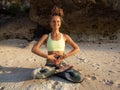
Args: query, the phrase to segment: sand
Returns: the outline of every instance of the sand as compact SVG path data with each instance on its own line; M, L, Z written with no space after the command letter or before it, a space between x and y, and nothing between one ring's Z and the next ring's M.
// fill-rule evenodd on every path
M29 42L25 40L15 39L10 39L6 40L0 41L0 90L120 90L120 42L79 42L78 44L80 47L80 52L75 55L72 56L65 60L68 63L74 65L74 68L80 72L84 75L85 79L82 83L72 83L56 76L53 76L46 79L32 79L32 72L34 69L44 65L46 61L46 59L38 56L31 52L32 45L33 46L36 42L37 41L33 41ZM66 47L66 52L67 52L72 49L71 48L68 44ZM47 53L47 52L44 45L41 48L43 52Z

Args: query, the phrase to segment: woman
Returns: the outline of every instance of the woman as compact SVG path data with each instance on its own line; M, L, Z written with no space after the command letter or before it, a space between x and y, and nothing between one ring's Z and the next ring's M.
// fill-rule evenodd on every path
M49 34L47 34L43 35L36 45L35 44L32 50L34 53L38 55L47 59L46 67L47 66L54 67L58 67L58 68L66 65L67 64L63 63L65 59L75 54L79 51L80 51L79 46L73 41L69 35L61 33L60 30L63 13L63 10L57 7L54 7L52 11L52 16L50 21L50 25L52 29L52 32ZM81 82L82 80L81 76L80 78L80 73L78 71L71 69L67 69L69 70L66 70L60 73L56 74L56 75L66 79L72 82ZM66 53L64 53L65 47L65 43L66 43L70 44L73 48L70 52ZM39 49L44 43L47 43L47 46L48 54L44 53Z

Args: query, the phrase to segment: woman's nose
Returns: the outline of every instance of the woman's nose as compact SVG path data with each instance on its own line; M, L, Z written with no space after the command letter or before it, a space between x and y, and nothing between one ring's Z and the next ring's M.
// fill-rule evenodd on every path
M57 21L54 23L57 24Z

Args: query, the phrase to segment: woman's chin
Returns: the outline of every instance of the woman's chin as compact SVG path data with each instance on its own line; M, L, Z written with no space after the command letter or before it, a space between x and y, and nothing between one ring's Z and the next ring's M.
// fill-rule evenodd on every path
M59 30L59 28L53 28L53 30Z

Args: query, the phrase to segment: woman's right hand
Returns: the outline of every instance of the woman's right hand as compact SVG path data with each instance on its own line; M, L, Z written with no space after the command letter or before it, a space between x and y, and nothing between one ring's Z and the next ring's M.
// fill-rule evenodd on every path
M57 54L51 54L47 56L47 59L53 62L53 64L55 59L56 61L55 55Z

